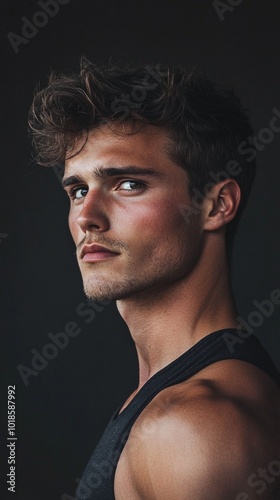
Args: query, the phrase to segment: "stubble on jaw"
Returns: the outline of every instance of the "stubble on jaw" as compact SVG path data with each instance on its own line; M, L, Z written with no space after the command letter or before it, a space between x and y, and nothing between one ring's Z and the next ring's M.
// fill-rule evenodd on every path
M84 292L87 297L91 300L99 302L110 300L110 301L114 301L124 299L129 297L135 293L135 285L133 280L124 280L120 283L119 281L113 283L108 281L106 282L99 283L99 280L93 276L84 281Z
M88 271L88 275L82 272L84 291L85 295L91 300L97 301L102 301L106 300L115 301L135 298L139 301L145 301L151 303L162 294L168 293L168 289L187 279L199 257L199 252L192 263L183 257L181 262L175 261L167 263L166 259L156 259L150 267L138 272L131 264L119 278L115 277L110 273L106 271L106 276L102 276L101 271L96 270ZM101 264L108 265L108 261Z

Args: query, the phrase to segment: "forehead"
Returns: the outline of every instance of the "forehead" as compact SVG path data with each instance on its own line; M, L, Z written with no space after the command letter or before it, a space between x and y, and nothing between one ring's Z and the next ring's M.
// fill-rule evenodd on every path
M161 170L173 166L174 169L174 162L169 158L168 151L173 143L165 129L151 125L147 125L134 133L131 129L124 125L104 125L91 131L84 146L80 152L65 162L65 172L68 176L74 172L95 168L95 166L99 168L108 166L137 165L145 167L149 167Z

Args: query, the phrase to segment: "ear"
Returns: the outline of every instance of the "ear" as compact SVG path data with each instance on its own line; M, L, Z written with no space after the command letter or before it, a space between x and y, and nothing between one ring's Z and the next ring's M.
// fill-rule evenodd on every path
M227 179L220 182L212 187L206 196L205 203L205 219L204 230L213 231L219 229L227 224L234 219L240 203L241 195L240 187L234 179Z

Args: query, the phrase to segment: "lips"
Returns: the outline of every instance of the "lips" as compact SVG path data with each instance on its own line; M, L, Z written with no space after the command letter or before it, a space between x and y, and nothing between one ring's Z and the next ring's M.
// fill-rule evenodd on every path
M80 259L86 262L90 262L102 260L119 255L119 253L115 252L114 252L106 247L105 247L101 245L94 244L90 245L85 245L82 249Z

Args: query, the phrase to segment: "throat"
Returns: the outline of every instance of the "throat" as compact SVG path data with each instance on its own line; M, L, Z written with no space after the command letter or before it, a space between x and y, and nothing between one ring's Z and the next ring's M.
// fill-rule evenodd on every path
M153 294L146 293L116 302L118 309L129 329L136 347L139 363L139 388L143 386L150 377L173 361L207 335L213 332L227 328L237 328L237 314L229 282L228 269L224 266L217 266L214 272L210 272L206 265L201 271L199 276L195 275L186 280L178 281L153 292Z

